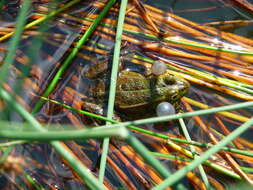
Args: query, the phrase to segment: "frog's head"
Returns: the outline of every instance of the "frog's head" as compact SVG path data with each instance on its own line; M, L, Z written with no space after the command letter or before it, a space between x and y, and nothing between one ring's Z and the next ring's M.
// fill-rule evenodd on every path
M163 74L157 77L155 81L155 87L156 95L158 95L158 99L159 99L173 103L177 101L187 93L190 86L190 84L184 79L171 74L166 74L168 73L164 74Z

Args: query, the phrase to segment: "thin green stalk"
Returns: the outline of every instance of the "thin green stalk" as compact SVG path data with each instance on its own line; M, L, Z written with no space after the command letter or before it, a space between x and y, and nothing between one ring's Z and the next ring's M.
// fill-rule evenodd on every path
M47 88L43 94L44 97L48 97L50 94L54 89L61 77L73 60L76 56L82 46L88 39L96 28L97 26L103 18L107 13L111 7L112 7L116 0L109 0L105 7L94 21L74 47L71 52L65 60L56 73L54 77L50 82ZM45 102L41 99L39 99L32 111L33 114L38 112L44 103Z
M175 43L188 46L196 47L205 49L212 50L220 52L224 52L237 54L244 55L253 55L253 52L246 52L233 50L217 47L206 45L194 44L186 42L183 42L178 40L166 38L164 38L164 41L168 42Z
M141 128L132 125L128 125L127 128L149 135L157 137L163 139L168 139L175 142L188 144L201 147L207 148L211 148L213 145L202 143L194 141L188 141L184 139L174 138L168 136L163 134L158 133ZM76 112L82 114L87 115L87 116L96 118L101 120L110 122L115 124L120 122L117 121L112 119L109 119L103 116L88 112L83 110L77 109L65 104L63 104L55 100L53 100L48 98L40 97L45 100L61 106L65 108ZM253 157L253 153L242 150L236 149L235 148L223 147L222 151L223 150L247 156ZM1 143L0 145L1 147Z
M34 189L39 190L46 190L38 184L35 180L35 179L25 172L24 171L24 175L26 178L28 182L29 180L29 182L32 186Z
M61 125L61 129L68 129L65 131L55 131L55 130L58 126L59 125L55 125L51 124L50 127L49 131L43 132L42 136L35 131L22 131L22 127L26 130L31 125L16 123L11 123L2 121L0 124L1 125L0 136L2 139L3 137L7 138L26 139L23 137L28 135L33 136L38 136L36 137L28 137L32 140L44 141L47 137L47 136L52 135L53 140L75 140L76 136L78 139L83 138L88 135L85 131L87 130L88 132L90 131L86 129L80 130L71 130L69 129L73 126L65 125ZM169 140L180 143L188 144L192 145L206 148L210 148L214 146L213 145L201 143L193 141L188 141L184 139L175 138L171 138L163 134L153 132L145 129L132 126L133 128L130 126L127 127L129 128L139 132L160 138ZM253 157L253 153L242 150L227 147L223 147L222 150L251 157ZM29 141L19 140L21 141L13 141L4 143L0 143L0 147L4 147L9 146L26 143L31 142ZM117 132L112 132L115 133L110 135L124 136L124 132L120 130ZM20 128L22 133L17 132L17 133L10 127L16 126L14 127L16 128ZM53 134L49 134L51 133L50 129L53 129L54 131L53 132L58 134L55 137ZM108 120L113 123L117 123L117 121L113 120ZM111 127L109 127L108 131L104 133L108 133ZM11 135L9 137L6 132L6 131ZM104 121L108 118L104 117ZM101 134L105 136L107 135L105 134ZM11 133L15 133L17 134L10 134ZM47 128L50 126L46 126ZM98 130L100 127L99 128L96 127ZM110 136L109 133L108 136ZM105 129L106 131L106 126ZM121 128L116 128L119 129ZM77 131L79 132L74 132Z
M210 79L211 81L215 81L216 83L228 86L238 90L240 90L247 93L253 94L253 90L250 88L253 88L253 85L247 84L242 82L229 79L221 77L216 76L212 74L190 68L186 66L184 66L188 68L187 69L192 71L192 73L188 72L171 65L167 64L169 67L177 71L192 75L195 77L197 76L207 78L205 79ZM134 58L151 63L155 62L156 61L150 58L138 55L134 55ZM197 75L193 75L193 73L195 74Z
M190 158L188 158L182 157L173 155L160 153L156 152L151 152L153 156L159 157L166 158L174 160L179 160L185 162L190 162L194 160ZM203 163L204 165L214 169L217 171L221 172L221 173L233 178L237 180L242 180L242 178L238 175L236 174L235 176L233 173L227 174L229 173L225 170L220 170L215 167L213 163L207 160L204 162ZM240 166L241 169L247 173L252 173L253 171L253 169L252 168L248 168ZM217 165L215 166L220 166L218 167L222 168L221 166Z
M154 188L152 189L157 190L163 189L170 186L174 184L179 180L184 177L187 173L187 172L191 171L206 160L211 156L220 150L229 143L248 129L253 125L253 118L252 118L246 122L242 125L236 129L229 135L223 139L217 144L215 145L203 154L197 159L192 162L188 165L184 167L176 172L171 176L168 177L165 181Z
M242 179L239 175L234 172L219 165L208 160L207 159L204 163L204 164L209 166L209 167L226 175L235 179L237 179L242 180ZM195 155L196 159L198 156L195 154L194 156L191 152L186 149L183 148L176 144L175 144L172 142L168 140L166 143L168 146L172 147L177 150L181 152L185 155L189 157L194 158Z
M49 142L57 151L72 167L84 182L86 182L88 186L92 189L104 189L103 187L98 181L91 173L89 169L88 169L81 163L75 160L72 156L65 148L66 147L62 146L60 142L56 141ZM37 120L28 112L17 102L4 90L0 88L0 97L2 98L15 110L29 123L37 130L40 132L46 131L45 130Z
M108 100L107 118L112 120L114 110L114 106L116 90L116 86L118 70L120 54L121 43L122 37L123 27L125 15L125 13L127 5L128 0L121 0L121 3L119 13L117 28L116 34L114 51L112 67L110 83L110 88ZM102 153L101 157L99 175L99 179L100 183L103 183L106 165L106 159L108 151L109 143L109 138L105 138L103 141L102 149ZM110 125L110 122L105 123Z
M253 171L253 168L240 167L243 171L247 173L251 173L252 175Z
M63 7L51 12L47 15L28 24L24 26L25 22L25 18L27 17L27 14L23 13L18 17L15 35L12 39L10 46L10 48L7 55L3 66L0 73L0 88L1 86L8 75L8 71L10 66L14 60L15 59L15 55L18 43L17 34L17 32L20 39L21 37L22 31L40 23L44 22L50 18L54 16L60 12L65 10L80 1L81 0L75 0L68 3L64 6ZM32 43L33 44L32 49L35 52L31 58L29 63L33 63L34 57L37 53L36 48L37 47L38 49L39 45L37 42L36 44ZM21 7L21 13L23 8L27 9L26 10L27 13L29 8L31 3L31 0L23 2L27 5ZM14 32L10 32L0 38L0 41L4 40L10 37L14 34ZM22 80L19 80L14 88L13 92L17 92L20 90L19 86L22 82ZM27 73L29 71L28 66L25 66L26 70ZM8 113L8 107L7 105L5 112ZM15 46L13 46L14 41L15 39ZM27 4L30 2L29 7ZM22 21L22 23L20 19L24 19ZM35 47L34 49L34 45L38 45ZM22 73L25 74L25 73L26 72Z
M97 139L100 138L110 137L117 136L123 138L128 134L128 130L124 128L114 127L95 127L97 128L85 129L76 130L56 131L45 131L38 133L38 131L15 131L10 129L8 130L1 130L0 133L0 139L13 139L17 140L36 141L52 141L56 140L63 141L69 140L82 141L93 138ZM10 127L14 124L1 122L1 126L3 124L6 128L9 124Z
M160 40L173 43L189 46L195 47L212 50L220 52L224 52L236 54L245 55L253 55L253 52L247 52L239 51L228 49L217 47L206 45L199 45L194 43L184 42L183 42L179 40L167 38L163 38L155 36L155 35L144 33L143 32L130 30L125 28L124 31L125 32L126 32L137 35ZM90 18L83 17L82 19L86 20L90 22L91 22L94 20ZM103 23L101 25L109 27L116 27L109 24Z
M31 22L24 26L26 27L23 28L27 29L39 24L50 18L55 16L59 13L63 11L72 6L81 1L82 0L75 0L71 1L62 7L49 13L48 15L42 15L44 16ZM0 42L4 40L9 38L10 37L14 34L14 32L10 32L5 35L0 37Z
M168 178L166 177L171 176L171 174L168 169L159 162L147 149L137 138L130 134L125 139L127 143L131 145L142 157L145 161L151 165L163 178ZM174 188L180 190L186 190L186 189L183 184L178 184L173 187Z
M2 156L0 158L0 164L3 164L4 163L11 152L11 150L15 147L11 146L7 148L3 150L2 149L3 153Z
M253 90L250 89L253 88L253 86L245 83L228 79L220 77L218 77L209 73L202 72L191 68L187 68L191 70L200 76L213 80L214 80L219 84L225 85L231 87L235 89L240 90L247 93L253 94ZM155 61L149 58L145 58L145 61L152 63ZM135 57L140 59L143 60L144 60L144 57L137 55ZM175 69L178 70L180 70L179 69L170 65L170 67ZM85 20L92 21L92 19L86 18L85 19ZM107 24L106 24L102 24L106 26L112 26ZM188 72L184 71L182 72L189 74ZM195 46L197 44L192 44L192 46ZM153 36L153 37L158 38L154 36ZM149 36L151 37L153 35ZM187 43L190 44L192 43ZM125 28L124 30L126 30Z
M208 80L215 81L217 84L224 85L228 86L246 93L253 94L253 90L251 89L249 89L253 87L253 85L248 85L247 84L248 88L243 86L244 84L244 83L237 81L235 81L228 79L216 76L209 73L204 73L206 72L199 71L192 69L188 68L193 71L195 75L194 76L204 77L204 78Z
M155 117L144 119L137 120L133 121L129 121L110 125L111 126L125 127L131 125L139 125L152 123L156 123L166 121L174 120L176 119L190 117L204 115L214 113L231 110L235 109L239 109L247 107L253 106L253 101L249 101L249 102L240 103L227 106L216 107L208 109L201 110L192 112L182 113L175 114L167 116Z
M129 32L129 33L142 36L154 39L158 39L167 42L174 43L182 45L190 46L195 47L206 49L212 50L220 52L224 52L236 54L243 55L253 55L253 52L246 52L233 50L222 48L205 45L201 45L187 42L185 42L178 40L166 38L161 38L154 35L141 32L134 31L127 29L125 29L124 32Z
M215 80L219 82L223 83L223 84L228 86L248 93L253 94L253 90L250 89L248 89L253 87L252 85L249 85L238 81L234 81L229 79L227 79L220 77L215 76L209 73L206 73L192 69L195 72ZM198 45L185 42L181 43L183 44L184 43L190 46L194 46L198 47ZM153 35L147 34L145 34L152 38L158 39L159 38ZM229 53L238 53L238 51L229 50L227 51L232 51ZM92 19L87 18L83 18L88 21L92 21ZM124 29L124 31L131 32L135 32L130 30ZM180 43L180 41L175 40L171 40L177 43ZM110 26L111 28L111 25L107 24L101 24L105 26ZM150 58L147 58L148 62L150 62ZM207 49L203 46L203 48L201 45L201 48ZM217 51L220 50L222 51L223 50L219 48ZM155 62L152 60L151 58L151 62ZM210 48L213 48L211 45ZM242 51L241 54L244 54ZM207 47L209 47L208 45Z
M205 185L207 188L208 190L211 187L206 174L201 164L200 166L199 164L198 168L201 176L203 180ZM183 119L181 118L179 118L179 122L182 130L185 137L188 141L191 141L191 138L189 134L186 126ZM194 159L198 157L197 156L195 149L191 144L189 147Z
M10 42L9 46L9 50L5 58L2 67L1 65L0 76L0 88L2 88L2 86L5 80L9 75L9 70L10 66L13 62L15 58L16 51L18 47L19 42L21 38L22 33L24 29L24 27L29 9L32 1L31 0L27 0L23 2L20 10L18 18L16 22L15 32L13 37Z
M7 147L17 145L23 144L28 142L30 141L17 140L19 141L12 141L8 142L0 143L0 149L4 148L2 147Z
M31 44L33 45L30 45L27 51L24 51L24 52L29 59L27 64L23 64L22 68L20 70L21 72L19 76L19 79L15 81L15 86L12 87L12 94L21 94L22 92L23 84L25 79L29 74L31 70L31 66L36 64L36 62L40 56L40 48L42 47L43 41L42 39L43 37L44 32L51 26L49 23L49 19L47 19L40 25L37 31L38 31L39 35L33 36L31 40ZM6 111L10 111L8 109L8 106L6 106ZM47 15L45 18L49 18ZM55 4L55 0L53 1Z
M23 2L19 13L18 18L16 21L16 25L14 35L9 44L9 50L5 58L4 59L3 65L1 66L0 75L0 89L2 88L3 84L8 76L9 76L9 71L10 67L13 63L15 59L16 50L17 50L19 44L26 20L30 6L32 1L30 0L28 0Z

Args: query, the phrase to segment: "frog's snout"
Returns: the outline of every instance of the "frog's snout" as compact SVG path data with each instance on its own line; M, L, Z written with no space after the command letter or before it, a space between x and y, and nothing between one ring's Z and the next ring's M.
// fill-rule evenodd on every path
M178 97L177 99L180 99L182 97L188 92L190 85L185 79L180 78L180 81L179 79L175 82L174 86L175 84L175 91L178 93L176 93Z
M182 78L179 79L181 80L177 80L176 85L178 86L179 90L181 90L186 94L188 91L190 86L189 82Z
M190 86L189 82L183 79L181 89L181 94L180 92L181 96L180 98L181 98L186 95L189 90Z
M160 81L158 78L158 86L159 86L163 89L165 89L161 92L165 95L172 101L175 101L179 99L185 95L188 91L190 86L189 82L182 78L172 75L168 75L166 74L160 78Z

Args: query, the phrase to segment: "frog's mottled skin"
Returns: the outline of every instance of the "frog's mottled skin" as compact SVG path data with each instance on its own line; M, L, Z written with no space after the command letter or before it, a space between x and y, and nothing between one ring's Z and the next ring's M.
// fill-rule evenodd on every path
M151 76L146 76L140 73L135 72L126 70L124 70L119 73L117 80L116 92L115 101L115 108L122 110L126 110L134 113L135 111L138 112L140 107L152 107L156 106L159 102L165 101L169 102L173 104L177 104L181 97L185 95L189 88L189 83L185 80L179 77L169 74L163 74L159 76L149 75ZM105 86L105 80L101 79L92 79L96 81L90 89L92 96L100 102L105 100L105 92L108 92L109 86ZM90 68L87 72L91 72L94 68ZM106 69L107 67L102 66ZM98 112L101 113L101 111Z
M165 74L158 76L154 76L154 75L147 77L139 73L135 72L128 71L124 71L119 74L117 82L117 86L115 103L116 107L123 109L126 108L133 108L145 105L151 104L155 104L159 103L163 101L167 101L171 103L174 103L184 96L187 91L189 87L189 83L183 79L170 74Z

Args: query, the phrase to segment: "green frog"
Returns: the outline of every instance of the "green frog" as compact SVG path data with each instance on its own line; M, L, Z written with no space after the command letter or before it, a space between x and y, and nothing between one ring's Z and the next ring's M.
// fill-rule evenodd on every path
M156 76L152 74L144 74L127 69L123 69L121 65L119 71L117 81L115 99L115 109L125 113L129 113L132 115L142 115L143 112L151 112L160 102L165 101L169 102L177 107L181 97L183 97L187 92L190 86L188 82L182 78L166 73L159 76ZM102 104L107 105L108 94L109 88L108 82L109 82L110 75L108 72L104 72L109 69L108 59L100 60L92 60L93 64L84 70L83 75L83 80L85 80L87 94L90 94L87 96L94 98L96 104L92 104L88 101L83 101L83 109L94 112L98 114L105 115L103 107L101 106Z

